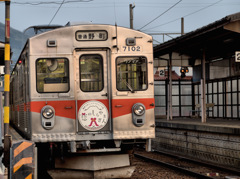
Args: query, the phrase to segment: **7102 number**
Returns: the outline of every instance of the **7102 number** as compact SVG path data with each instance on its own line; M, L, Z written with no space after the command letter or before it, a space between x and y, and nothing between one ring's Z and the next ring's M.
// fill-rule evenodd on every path
M123 51L126 52L135 52L138 51L136 52L141 51L141 47L139 46L123 46Z

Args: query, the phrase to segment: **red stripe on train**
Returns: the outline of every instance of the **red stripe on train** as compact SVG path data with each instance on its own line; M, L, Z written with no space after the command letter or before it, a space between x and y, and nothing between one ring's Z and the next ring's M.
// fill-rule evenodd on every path
M30 103L30 111L33 112L40 113L42 108L47 105L48 105L52 106L55 110L56 116L58 116L72 119L76 119L76 108L75 101L72 100L70 101L33 101ZM78 111L83 104L90 100L78 100L77 104L78 106ZM108 100L96 100L102 102L109 110Z
M33 112L40 113L42 108L47 105L48 105L52 106L55 110L56 116L59 116L74 119L76 118L76 114L75 109L76 109L75 105L75 101L42 101L34 101L30 102L30 111Z
M76 119L76 113L75 109L76 109L75 101L71 100L72 101L34 101L30 102L30 111L33 112L40 113L42 108L46 105L48 105L52 106L55 110L56 116L64 117L72 119ZM116 99L112 100L112 117L115 118L124 115L132 113L132 106L136 103L141 103L145 105L146 109L146 110L154 108L155 107L151 104L154 104L154 98L149 98L145 99ZM86 102L90 100L78 100L77 104L78 108L77 111L79 111L80 107ZM109 107L108 100L95 100L102 102L107 108L109 111Z
M132 113L132 106L136 103L141 103L145 105L146 110L154 108L154 98L148 98L144 99L114 99L112 102L112 118L114 118L131 113Z

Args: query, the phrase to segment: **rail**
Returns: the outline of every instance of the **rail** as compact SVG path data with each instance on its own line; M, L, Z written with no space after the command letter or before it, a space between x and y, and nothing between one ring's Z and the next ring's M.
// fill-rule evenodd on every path
M239 175L240 177L240 171L236 170L238 169L233 170L235 169L225 167L211 163L207 162L209 163L201 161L192 159L187 157L177 155L172 153L161 151L153 151L156 153L164 155L175 158L181 159L181 161L192 162L197 164L202 165L216 169L222 171L234 174L235 175Z
M174 165L164 162L154 159L138 154L135 153L134 156L138 158L142 158L141 159L155 163L159 165L161 165L165 167L170 168L174 170L176 170L183 173L188 175L191 176L203 179L214 179L214 178L209 176L203 175L199 173L194 172L184 168Z
M134 156L143 160L154 163L160 166L161 166L178 171L183 174L191 176L198 178L214 178L218 177L222 178L227 178L234 175L234 177L240 178L240 172L238 168L230 168L226 166L222 165L216 165L216 163L206 162L192 158L184 156L185 155L180 155L170 151L159 151L145 152L141 146L136 146Z

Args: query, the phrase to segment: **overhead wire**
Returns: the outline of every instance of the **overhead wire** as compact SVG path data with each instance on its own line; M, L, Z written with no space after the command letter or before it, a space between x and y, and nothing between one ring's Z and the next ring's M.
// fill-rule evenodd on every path
M166 8L173 3L156 2L139 2L137 3L138 7L147 7ZM28 5L33 5L50 4L60 4L63 2L59 1L55 0L56 1L33 1L35 2L28 1L22 2L24 1L19 2L15 1L11 1L11 4ZM183 1L182 6L181 6L177 8L194 7L203 7L201 6L208 4L212 4L210 3L196 3L198 2L190 3L184 3ZM69 1L65 1L64 4L70 3L87 2L94 1L92 0L67 0ZM230 5L239 5L240 3L240 2L226 2L228 3L224 3L220 4L223 6ZM94 2L95 5L112 4L112 2ZM122 6L128 5L130 3L126 2L118 2L115 4ZM2 1L0 1L0 3L5 3Z
M63 0L56 12L52 18L48 25L50 25L53 20L61 8L65 0Z
M36 2L18 2L12 1L14 2L10 2L13 4L26 5L36 5L51 4L60 4L61 6L62 2L56 1L50 1L42 2L44 1ZM70 3L85 2L89 2L94 0L70 0L63 3L64 4Z
M36 6L53 4L54 5L58 5L62 3L61 1L44 1L33 2L29 1L21 2L11 1L11 4L20 5L29 5ZM138 7L142 7L147 8L145 7L154 8L168 8L170 3L161 3L163 2L153 3L149 2L147 3L139 2L138 5ZM81 7L83 6L76 7L78 6L69 6L63 8L98 8L105 7L109 8L114 7L111 2L100 2L102 3L93 2L95 3L93 4L98 6ZM192 8L201 7L206 4L211 4L209 3L180 3L183 5L176 8ZM80 3L85 3L93 1L94 0L67 0L69 1L65 1L64 4L70 4L77 3L82 2ZM127 7L125 6L130 4L128 2L115 2L116 5L115 6L118 7ZM221 3L221 6L232 5L240 5L240 2L230 2L226 3ZM0 3L5 3L2 1L0 1ZM44 7L48 7L50 6L41 6ZM53 7L49 7L51 8L53 8Z
M83 2L81 3L90 2L94 0L67 0L60 2L62 1L57 1L51 0L53 1L48 1L42 2L44 1L32 2L28 1L22 2L18 2L14 1L10 2L13 4L24 5L41 5L58 4L56 5L60 4L60 8L63 4L72 3L76 3ZM187 17L215 5L224 0L220 0L216 2L202 8L198 10L188 14L182 17ZM147 24L140 28L139 30L143 29L145 27L163 15L183 0L180 0L161 14ZM146 31L162 26L172 23L182 18L178 18L170 21L153 27L146 29L145 29L141 31ZM118 7L120 3L120 6L123 6L124 2L118 2L117 5L118 3L117 7ZM110 5L108 6L109 8L113 6L116 10L116 3L113 4L115 5ZM97 8L99 7L94 7L90 6L92 7L79 7L82 8ZM158 4L164 4L164 6L171 3L155 3ZM197 5L204 4L210 4L208 3L197 3ZM94 3L103 5L107 3ZM186 4L190 4L191 5L196 3L184 3ZM58 9L56 13L54 14L57 14L60 9ZM72 7L73 8L77 8L76 6L74 7ZM54 19L56 17L53 17L53 18ZM106 6L107 5L103 6L106 7ZM69 7L66 8L71 8ZM143 2L142 4L144 4ZM154 4L153 2L152 4ZM52 6L51 8L53 8ZM55 16L57 15L53 15Z
M188 14L182 17L184 18L199 12L210 7L215 5L220 2L224 0L220 0L216 2L202 8L198 10ZM168 22L161 24L157 26L154 26L154 27L143 30L143 31L147 31L155 28L169 24L176 21L180 20L182 18L178 18L173 20L172 20Z
M157 19L170 10L182 1L183 0L179 0L179 1L165 11L155 18L145 25L138 30L140 30L147 26Z
M214 3L209 5L210 6L203 7L203 8L191 13L184 16L182 17L186 17L201 11L205 9L215 5L224 0L220 0Z
M65 2L65 0L63 0L60 5L56 12L49 23L48 26L50 25L59 11L64 3L76 2L89 2L94 0L77 0L67 1Z

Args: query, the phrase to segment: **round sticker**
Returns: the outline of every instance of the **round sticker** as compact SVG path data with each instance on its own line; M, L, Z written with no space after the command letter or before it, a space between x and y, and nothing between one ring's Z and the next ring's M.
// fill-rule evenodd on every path
M83 128L84 128L91 131L96 131L101 129L107 124L108 120L108 111L105 105L102 103L98 101L87 101L89 102L85 102L81 107L79 111L78 116L79 121Z

